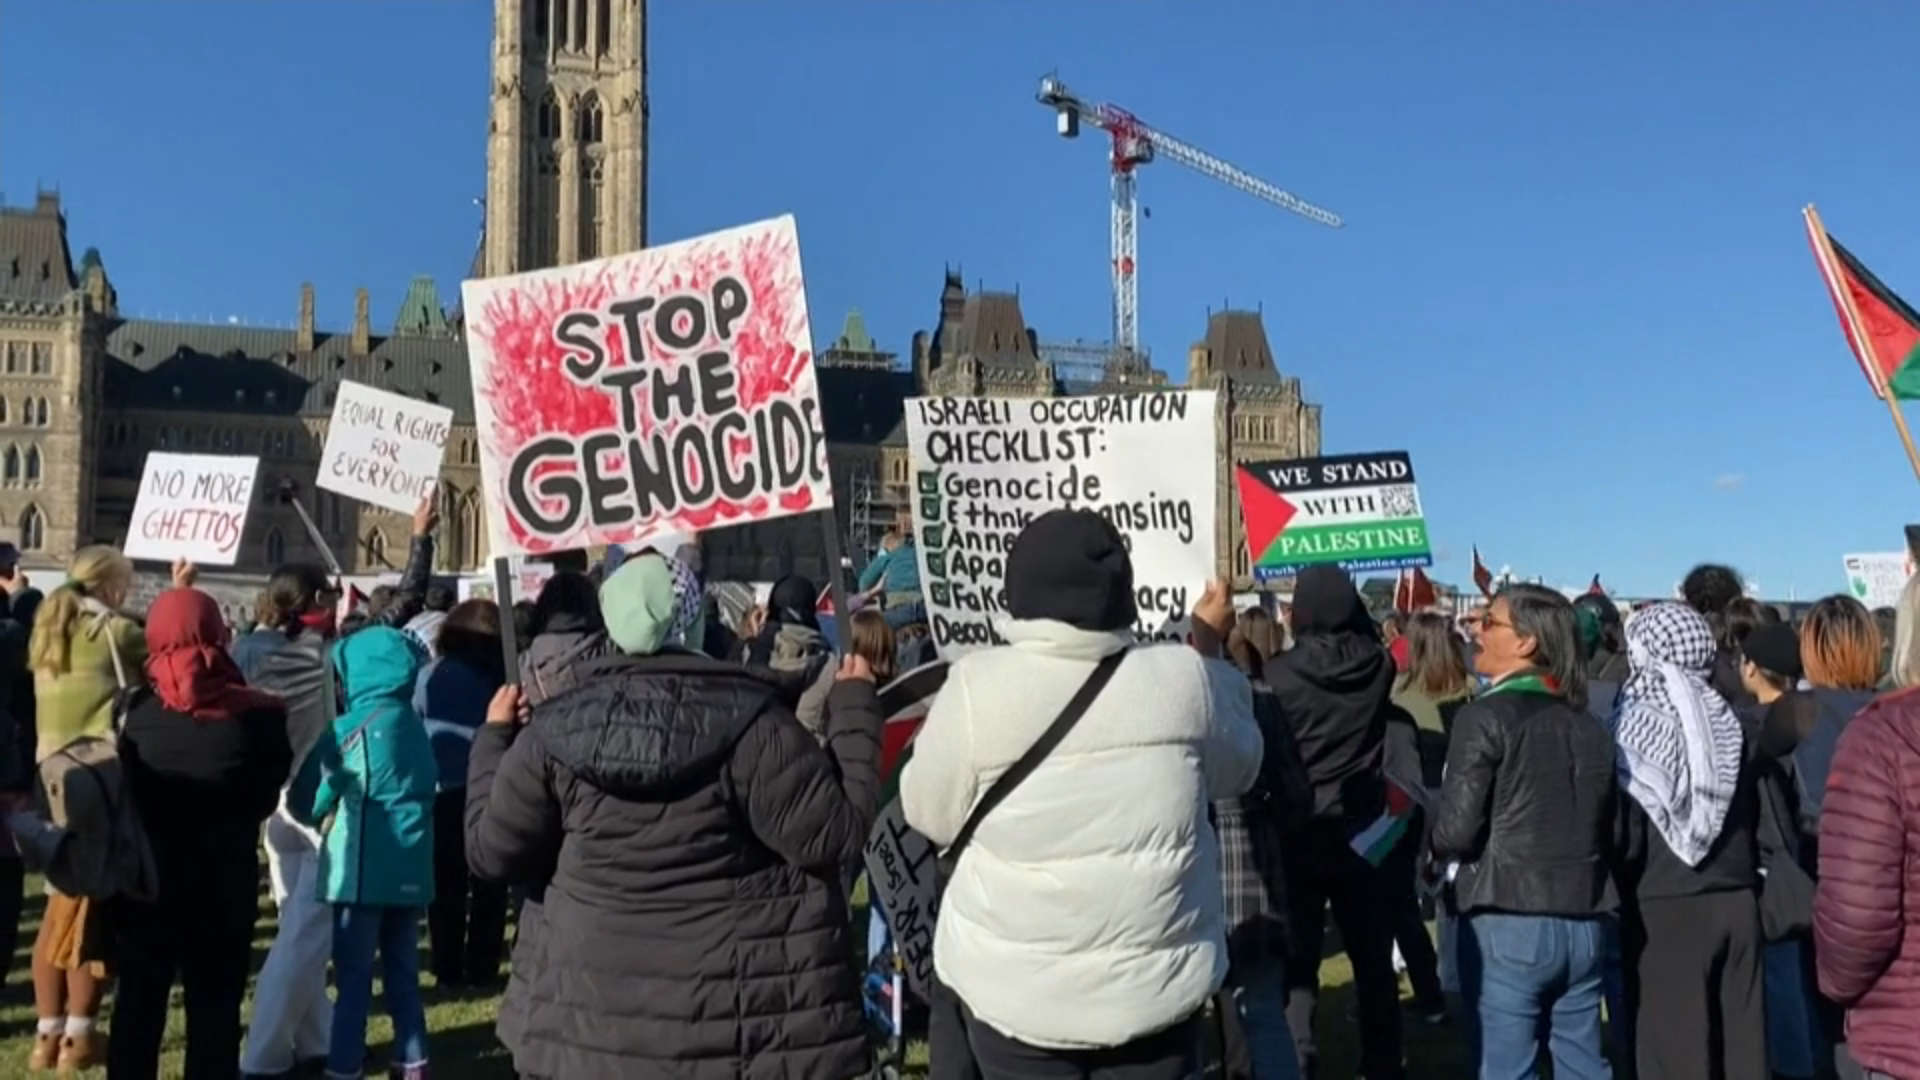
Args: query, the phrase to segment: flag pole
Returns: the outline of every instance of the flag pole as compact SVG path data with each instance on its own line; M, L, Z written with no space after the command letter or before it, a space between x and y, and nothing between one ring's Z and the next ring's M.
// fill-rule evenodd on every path
M1803 212L1816 247L1816 255L1829 288L1846 321L1855 348L1862 366L1867 372L1876 393L1886 404L1910 465L1920 480L1920 454L1896 396L1887 385L1877 357L1865 332L1865 325L1838 270L1837 260L1832 251L1829 237L1815 207L1809 203Z

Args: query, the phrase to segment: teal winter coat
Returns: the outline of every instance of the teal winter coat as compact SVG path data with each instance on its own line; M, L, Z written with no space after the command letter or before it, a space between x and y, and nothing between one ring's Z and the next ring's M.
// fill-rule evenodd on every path
M333 662L348 707L308 758L287 800L291 813L322 832L320 898L325 903L422 908L433 900L433 811L438 773L430 738L411 702L416 681L427 655L415 639L402 631L370 626L349 635L333 647Z

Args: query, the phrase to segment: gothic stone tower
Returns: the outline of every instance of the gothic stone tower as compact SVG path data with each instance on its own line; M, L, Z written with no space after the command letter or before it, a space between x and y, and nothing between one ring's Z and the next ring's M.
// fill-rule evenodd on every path
M488 151L484 271L489 276L566 264L644 247L647 179L646 13L644 0L495 0L493 83Z

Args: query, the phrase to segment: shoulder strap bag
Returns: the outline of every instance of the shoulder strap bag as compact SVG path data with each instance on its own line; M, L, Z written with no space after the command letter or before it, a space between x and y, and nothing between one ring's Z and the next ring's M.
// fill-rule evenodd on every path
M1123 649L1102 658L1058 716L1027 751L993 782L971 810L954 840L940 857L942 877L948 877L985 817L1017 788L1057 747L1085 713L1123 662L1129 650Z

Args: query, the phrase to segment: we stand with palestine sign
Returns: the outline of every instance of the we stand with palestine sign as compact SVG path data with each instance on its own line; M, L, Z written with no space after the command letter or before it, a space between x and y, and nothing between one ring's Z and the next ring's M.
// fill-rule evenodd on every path
M1353 573L1432 566L1431 546L1408 453L1393 451L1236 465L1236 480L1254 577L1261 580L1290 576L1309 566L1332 564Z

